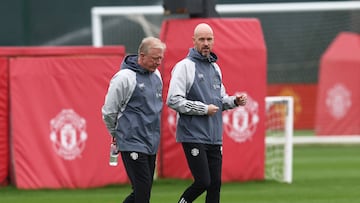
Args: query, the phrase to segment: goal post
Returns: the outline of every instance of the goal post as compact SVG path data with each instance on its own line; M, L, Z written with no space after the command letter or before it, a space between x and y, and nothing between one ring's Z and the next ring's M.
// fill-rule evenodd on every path
M289 96L274 96L265 98L266 114L266 118L265 123L266 127L265 142L265 179L271 179L282 182L290 183L292 182L293 144L293 133L294 111L294 102L293 97Z

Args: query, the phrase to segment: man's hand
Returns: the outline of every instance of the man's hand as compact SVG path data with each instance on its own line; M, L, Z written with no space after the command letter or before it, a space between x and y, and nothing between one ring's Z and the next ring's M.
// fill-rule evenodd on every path
M219 109L220 108L212 104L211 104L209 105L208 106L208 113L206 113L210 116L214 115Z
M236 95L235 102L237 106L242 106L246 105L247 101L247 96L246 94L242 94L240 95Z

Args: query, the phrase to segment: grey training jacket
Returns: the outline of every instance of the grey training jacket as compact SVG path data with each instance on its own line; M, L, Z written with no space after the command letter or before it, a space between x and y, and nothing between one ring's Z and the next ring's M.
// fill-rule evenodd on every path
M111 80L102 110L103 119L110 134L116 138L118 147L120 151L132 151L141 152L146 154L153 155L157 153L160 140L160 117L162 109L162 90L163 86L161 76L158 70L153 73L148 71L137 64L137 55L130 55L126 57L121 65L121 70L115 74Z
M214 116L208 116L207 113L209 104L213 104L217 106L222 110L232 109L236 107L234 101L236 96L227 96L224 85L223 86L221 71L219 67L216 63L217 57L213 52L209 58L203 56L193 48L191 48L187 57L176 64L172 71L172 75L167 98L167 105L178 112L177 128L176 133L176 138L177 142L186 142L210 144L222 144L222 111L218 111Z

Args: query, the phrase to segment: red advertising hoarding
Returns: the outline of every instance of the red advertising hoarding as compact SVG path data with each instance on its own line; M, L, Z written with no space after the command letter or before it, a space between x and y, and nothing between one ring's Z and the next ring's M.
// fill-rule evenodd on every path
M95 187L118 183L124 183L128 180L121 163L118 167L109 167L109 157L110 137L102 120L101 110L109 82L114 73L118 71L122 59L125 53L124 47L113 47L96 48L90 47L26 48L8 51L13 54L19 56L9 58L10 103L11 109L11 158L13 162L14 184L19 188L29 189L44 188L84 188Z
M9 160L9 146L8 141L9 143L8 128L9 124L8 119L9 110L8 101L8 62L6 57L1 57L0 55L0 186L8 184Z
M318 135L360 135L360 52L360 34L356 33L344 32L338 35L330 45L321 58L318 89L318 96L316 109L315 132Z

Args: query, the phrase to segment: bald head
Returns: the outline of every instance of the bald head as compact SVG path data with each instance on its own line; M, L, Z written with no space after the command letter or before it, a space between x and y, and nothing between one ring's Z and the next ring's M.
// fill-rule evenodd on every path
M194 32L193 39L194 47L200 54L204 56L209 57L210 53L211 53L214 42L214 37L212 28L207 24L205 23L200 23L195 27Z
M208 33L213 34L213 30L212 29L208 24L204 23L201 23L197 25L194 30L194 37L195 37L200 34L203 33Z

